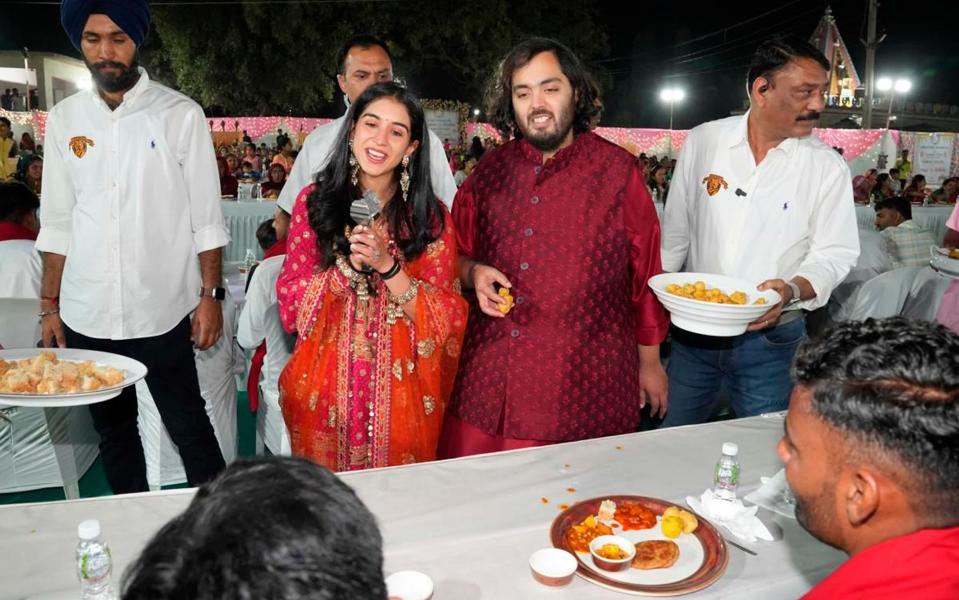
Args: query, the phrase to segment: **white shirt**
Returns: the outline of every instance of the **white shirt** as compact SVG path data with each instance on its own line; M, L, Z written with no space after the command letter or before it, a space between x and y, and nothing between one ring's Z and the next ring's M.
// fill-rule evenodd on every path
M810 281L817 297L799 303L794 307L811 310L826 304L833 289L843 280L856 261L860 251L850 172L841 156L814 136L787 139L771 150L757 166L747 139L747 114L705 123L691 130L681 150L665 208L661 253L664 270L674 272L681 270L720 274L758 282L774 278L791 279L799 275ZM713 196L706 190L711 176L715 187Z
M346 121L346 114L332 121L314 129L306 138L277 201L278 206L291 215L295 199L303 189L312 183L316 174L325 167L337 136ZM434 133L428 130L430 150L429 158L432 187L434 194L450 209L457 190L442 143Z
M230 241L220 205L220 189L213 147L201 107L186 96L150 80L143 68L138 83L125 94L122 104L112 112L94 89L80 92L58 103L48 114L41 229L36 245L39 250L66 256L60 294L61 316L68 327L93 338L127 339L159 335L170 330L198 305L201 280L197 253L225 246Z
M293 351L296 337L283 329L277 306L276 284L285 256L281 255L263 260L253 273L246 295L246 302L240 315L237 333L237 341L243 348L254 349L265 340L267 349L261 374L260 383L265 398L272 408L278 408L279 395L277 382Z
M8 240L0 242L0 297L7 298L20 298L39 299L41 294L42 261L41 256L36 250L34 240Z

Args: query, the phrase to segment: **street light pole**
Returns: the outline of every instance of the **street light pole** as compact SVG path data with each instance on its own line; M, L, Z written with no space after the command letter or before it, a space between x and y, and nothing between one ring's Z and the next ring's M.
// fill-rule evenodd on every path
M893 104L896 96L896 92L903 94L907 93L911 88L911 81L904 79L898 79L894 83L892 79L883 77L879 79L876 84L878 89L882 91L888 91L890 95L889 100L889 104L887 113L886 128L888 130L891 123L893 108Z
M673 120L674 103L681 101L685 97L685 93L682 89L676 88L666 88L660 91L660 99L669 104L669 129L670 133L669 140L669 155L672 159L672 142Z

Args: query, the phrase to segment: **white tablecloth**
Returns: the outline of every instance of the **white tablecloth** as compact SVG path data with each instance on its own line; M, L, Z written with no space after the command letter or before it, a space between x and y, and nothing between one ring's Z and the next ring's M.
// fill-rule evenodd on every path
M913 206L912 211L912 219L921 227L930 231L936 243L941 243L946 229L946 223L954 208L953 206L937 206L921 207ZM872 206L856 205L857 221L860 229L875 230L875 210Z
M225 249L223 258L223 262L232 262L243 261L248 248L254 250L257 258L261 258L263 253L257 242L256 235L257 227L263 222L273 217L276 209L276 201L252 202L222 201L221 203L226 224L230 233L231 241Z
M386 573L409 568L427 573L436 582L435 600L619 599L626 596L597 587L579 578L562 590L543 587L530 578L527 561L532 551L549 545L549 526L559 512L558 505L597 496L620 494L648 495L678 502L688 495L700 494L711 482L712 469L725 440L739 443L742 468L741 496L758 487L760 476L772 476L781 466L774 449L784 427L781 414L635 434L449 461L342 474L376 516L385 539ZM77 523L88 518L100 518L105 538L112 547L116 573L121 573L163 523L184 509L193 495L191 489L30 505L0 506L0 596L14 598L77 589L73 560ZM846 559L843 554L816 541L792 520L760 510L783 528L783 540L750 544L759 556L750 556L731 546L729 568L718 582L690 598L797 598Z

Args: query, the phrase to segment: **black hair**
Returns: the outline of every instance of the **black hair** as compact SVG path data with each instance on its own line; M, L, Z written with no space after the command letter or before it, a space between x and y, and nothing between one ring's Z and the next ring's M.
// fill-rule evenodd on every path
M956 526L959 516L959 359L959 335L935 323L893 317L885 319L840 323L815 341L807 341L798 349L792 371L797 384L810 389L812 410L826 423L850 438L851 447L860 449L857 453L868 452L870 447L896 460L915 480L910 482L920 495L913 500L935 520Z
M6 117L4 117L0 116L0 123L1 123L5 124L8 128L12 128L12 125L10 120Z
M894 167L889 169L889 173L890 175L894 172L897 174L901 171L897 168Z
M377 46L383 49L392 64L392 56L389 48L386 43L381 39L372 35L366 34L361 34L351 38L344 43L337 52L335 58L337 73L341 75L345 75L345 61L350 50L354 47L359 47L363 49L367 49L374 46Z
M751 93L753 84L757 78L762 77L771 82L773 75L795 59L808 58L816 61L825 71L830 71L830 63L818 48L807 41L793 34L778 34L762 42L753 54L747 74L747 90Z
M656 163L652 165L649 171L649 174L647 178L647 184L651 187L659 184L654 180L655 173L661 169L668 171L668 166L664 163Z
M444 224L442 209L432 189L429 162L429 142L423 110L418 100L406 89L393 82L384 82L369 87L352 104L346 116L346 121L334 143L327 166L316 175L314 190L307 197L308 222L316 234L316 242L321 254L323 267L328 268L333 265L337 253L348 255L350 251L345 231L346 226L352 224L349 215L350 204L360 195L351 182L350 143L353 128L368 105L374 101L386 97L394 98L406 107L410 117L410 142L420 142L415 151L411 154L408 167L410 183L407 199L404 203L399 184L393 197L384 205L383 214L391 236L406 261L414 259L432 242L441 236ZM403 168L401 162L394 171L398 181Z
M918 189L918 186L916 184L917 181L921 180L924 182L927 180L923 174L914 174L905 188L910 189Z
M123 576L123 600L222 599L251 600L261 598L288 600L308 598L322 600L341 599L382 600L387 596L383 576L382 540L373 516L351 489L331 472L301 458L273 457L231 463L216 479L200 488L187 510L173 519L158 532Z
M874 208L877 212L882 209L889 209L898 212L905 220L909 220L912 218L910 201L906 198L897 196L881 199L876 201Z
M256 230L256 237L259 245L264 251L267 250L277 242L277 238L275 230L273 228L274 219L270 218L260 223Z
M506 139L512 137L521 138L522 134L515 119L512 101L512 77L516 70L525 66L536 56L544 52L551 52L556 56L562 71L572 85L574 102L573 130L577 133L589 131L593 121L601 112L600 88L582 62L568 47L557 41L549 38L534 37L523 41L511 49L500 63L487 90L487 114L491 115L493 123Z
M36 194L25 185L17 180L9 182L0 182L0 221L16 223L20 224L28 216L39 209L40 201Z
M288 143L292 143L291 138L285 134L281 134L277 136L276 142L278 150L282 150Z

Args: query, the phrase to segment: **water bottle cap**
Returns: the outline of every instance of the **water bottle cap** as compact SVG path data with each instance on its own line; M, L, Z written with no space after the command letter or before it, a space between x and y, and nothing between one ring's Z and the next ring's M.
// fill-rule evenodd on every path
M101 530L101 526L99 521L94 519L86 520L80 523L78 527L78 535L81 540L91 540L100 536Z
M732 456L736 456L738 453L738 444L730 442L725 442L722 447L722 453L726 455Z

